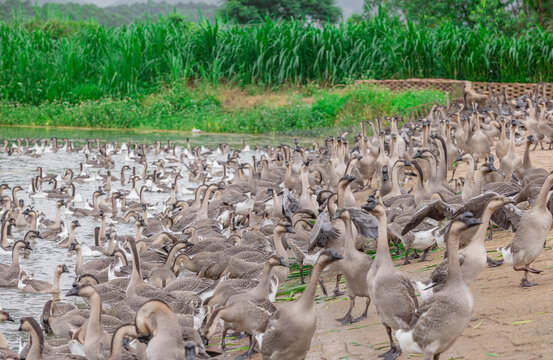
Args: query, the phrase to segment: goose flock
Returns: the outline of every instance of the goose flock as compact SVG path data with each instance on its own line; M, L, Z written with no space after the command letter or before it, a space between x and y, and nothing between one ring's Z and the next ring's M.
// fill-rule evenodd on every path
M532 164L530 153L545 142L553 143L553 102L545 98L545 88L538 85L533 93L509 100L504 93L477 98L466 95L463 102L447 107L435 105L426 117L403 122L399 117L386 118L386 129L379 120L362 122L358 134L342 133L306 147L295 144L231 150L225 142L212 149L158 142L147 144L88 141L80 148L68 139L4 139L0 160L0 294L5 310L0 310L0 359L199 359L220 358L305 359L317 327L316 297L349 295L349 311L334 324L338 327L365 320L372 303L389 340L389 349L378 357L391 360L405 354L421 354L424 360L438 359L466 329L478 299L473 297L470 286L489 267L509 265L522 276L519 287L531 287L541 270L531 264L540 256L552 224L553 173ZM446 256L427 279L411 278L397 265L426 260L430 251L446 247ZM301 294L288 301L274 301L291 274L290 265L300 268ZM490 259L485 244L496 228L513 232L511 241L498 249L503 259ZM227 348L228 336L249 338L247 352L236 355ZM358 297L365 299L363 312L354 318L354 306ZM525 149L522 157L516 152L517 146Z

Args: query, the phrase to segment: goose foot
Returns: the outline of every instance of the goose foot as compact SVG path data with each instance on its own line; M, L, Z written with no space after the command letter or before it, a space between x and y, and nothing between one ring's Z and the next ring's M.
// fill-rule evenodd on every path
M350 322L355 323L365 320L368 317L366 316L368 315L364 314L360 316L356 318L355 318Z
M341 291L337 288L333 290L332 295L334 297L336 297L341 296L345 294L345 291Z
M426 258L430 248L426 249L425 249L422 256L418 262L422 262L426 261Z
M420 258L420 256L417 250L415 249L413 249L413 252L410 258L412 259L416 259Z
M523 279L520 284L519 286L524 288L527 287L532 287L537 285L536 283L532 283L527 280L528 279Z
M488 257L487 259L487 263L488 267L496 267L502 265L504 260L502 259L498 260L494 260Z
M354 322L354 320L350 313L348 312L343 318L337 319L335 320L341 323L342 325L346 325Z
M385 360L394 360L400 356L402 352L400 348L396 345L394 344L388 351L382 354L378 355L379 358L383 358Z
M251 358L251 357L253 355L248 352L245 353L236 358L236 360L247 360Z
M232 340L240 340L245 338L249 335L247 333L235 332L231 334L228 336L235 339Z

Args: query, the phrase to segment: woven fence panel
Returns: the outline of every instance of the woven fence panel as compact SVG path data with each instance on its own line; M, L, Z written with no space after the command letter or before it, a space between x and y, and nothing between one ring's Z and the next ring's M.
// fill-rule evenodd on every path
M501 93L505 90L509 98L519 97L525 94L529 94L534 91L537 84L533 83L503 83L481 82L473 82L456 80L438 79L408 79L404 80L361 80L356 83L370 83L379 86L385 87L391 90L401 91L427 89L434 89L445 92L449 92L451 100L462 98L463 92L466 88L471 88L478 93L488 95L493 91L495 93ZM545 93L547 98L553 98L553 84L549 83L545 83Z

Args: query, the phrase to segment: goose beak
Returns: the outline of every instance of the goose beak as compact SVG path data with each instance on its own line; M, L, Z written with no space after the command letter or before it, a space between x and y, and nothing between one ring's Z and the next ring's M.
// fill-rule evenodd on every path
M208 338L203 335L201 335L202 342L204 346L206 346L210 343L209 342Z
M286 225L285 228L286 232L289 233L295 234L296 233L294 229L290 226L292 225Z
M148 344L152 337L152 336L153 335L149 334L145 336L141 336L137 337L137 340L145 344Z
M374 209L376 205L376 199L372 196L371 195L367 201L367 203L361 206L362 209L369 212L374 210Z
M478 219L472 218L468 218L470 219L467 219L465 223L466 223L467 228L468 228L482 224L482 222Z
M343 259L343 255L342 255L332 248L328 250L332 261L335 261Z
M80 287L79 288L79 283L74 283L72 289L67 292L66 295L67 296L78 296L79 291Z
M130 339L126 337L124 339L123 337L122 344L123 348L127 351L129 351Z
M45 334L48 335L50 333L51 329L49 325L49 323L48 318L44 318L43 321L43 325Z
M513 199L509 198L503 202L506 204L514 204L517 202Z
M67 250L72 251L76 249L76 246L74 242L72 244L71 242L69 249Z
M62 266L62 273L69 273L69 271L66 265L64 263Z
M25 249L32 250L33 250L32 247L31 247L29 242L27 242L25 247ZM38 236L37 237L38 239Z
M13 322L15 322L13 318L11 317L9 313L7 313L6 316L7 316L6 321Z
M279 258L280 264L280 266L289 267L289 265L284 259L281 255Z
M196 359L195 349L195 345L193 343L189 342L186 344L185 345L185 359L188 360L192 360Z

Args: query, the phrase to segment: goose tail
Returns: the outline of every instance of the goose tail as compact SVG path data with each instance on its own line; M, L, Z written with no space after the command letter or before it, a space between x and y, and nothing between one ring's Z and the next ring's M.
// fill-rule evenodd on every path
M420 295L422 300L425 300L432 296L434 283L428 280L426 281L415 281L414 284L418 291Z
M400 329L395 332L395 335L401 348L403 352L414 353L422 353L422 350L418 344L414 341L412 331Z
M510 244L509 246L497 248L497 251L501 253L504 259L505 263L510 264L508 265L513 265L514 261L513 260L513 253L512 255Z

